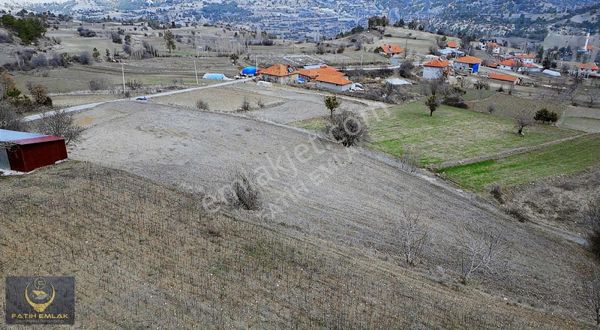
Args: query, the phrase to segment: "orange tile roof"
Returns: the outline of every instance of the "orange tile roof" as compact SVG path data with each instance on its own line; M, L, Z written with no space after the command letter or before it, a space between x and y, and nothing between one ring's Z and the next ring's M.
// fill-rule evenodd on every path
M500 65L512 67L517 65L517 61L516 61L513 59L508 59L503 61L502 61L498 64Z
M335 75L319 75L315 80L319 82L332 83L330 84L340 85L344 85L351 84L352 82L343 76Z
M314 79L321 75L335 75L344 76L343 72L339 72L336 68L328 66L327 67L326 65L319 68L309 69L304 69L298 70L298 74L311 78L309 79Z
M533 54L519 54L514 57L516 57L520 59L534 59L537 57Z
M259 73L273 76L282 77L287 76L295 72L295 70L291 67L287 65L283 64L276 64L272 66L265 69L260 70Z
M432 60L423 64L424 67L428 67L445 68L449 66L450 64L448 60L434 59L436 60Z
M399 54L403 52L404 51L401 47L400 45L394 44L383 44L381 47L384 53L389 54L387 55Z
M514 82L518 80L518 77L512 76L513 75L502 74L493 72L488 75L488 77L491 79L503 81Z
M482 60L476 57L470 56L463 56L465 57L460 57L456 59L456 62L462 63L473 64L479 64L483 61Z
M590 63L592 62L588 63L584 63L578 64L578 67L581 69L596 71L600 68L594 63Z
M594 48L593 47L592 45L588 45L586 48L586 50L590 51Z
M499 44L498 44L494 42L491 42L487 44L487 46L492 48L496 48L500 47Z
M457 48L458 46L458 42L453 40L447 42L447 47L453 48Z

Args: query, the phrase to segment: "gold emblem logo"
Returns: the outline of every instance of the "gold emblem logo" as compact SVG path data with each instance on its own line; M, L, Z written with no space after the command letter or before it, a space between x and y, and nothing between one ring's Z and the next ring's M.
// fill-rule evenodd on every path
M40 313L44 312L53 302L56 294L54 286L50 283L47 283L45 279L41 278L37 278L27 285L24 293L26 301L32 306L34 310Z

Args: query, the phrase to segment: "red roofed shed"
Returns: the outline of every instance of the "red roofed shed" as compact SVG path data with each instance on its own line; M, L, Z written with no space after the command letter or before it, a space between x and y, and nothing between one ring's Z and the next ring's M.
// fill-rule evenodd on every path
M23 172L29 172L40 167L54 164L58 161L66 159L68 156L65 142L63 138L32 133L21 132L5 130L0 130L0 143L2 143L2 147L0 147L0 168Z

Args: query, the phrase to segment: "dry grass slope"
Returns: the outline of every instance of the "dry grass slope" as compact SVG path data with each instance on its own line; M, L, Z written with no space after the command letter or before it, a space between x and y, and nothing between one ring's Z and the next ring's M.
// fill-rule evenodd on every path
M380 261L351 258L317 241L303 241L242 221L223 216L208 216L199 208L196 196L183 194L121 171L112 170L85 163L69 162L22 177L0 178L0 239L0 272L3 276L33 274L72 275L76 276L76 328L190 328L200 324L208 328L280 328L284 327L337 328L487 328L498 327L521 328L582 328L586 325L568 319L512 304L466 288L450 288Z

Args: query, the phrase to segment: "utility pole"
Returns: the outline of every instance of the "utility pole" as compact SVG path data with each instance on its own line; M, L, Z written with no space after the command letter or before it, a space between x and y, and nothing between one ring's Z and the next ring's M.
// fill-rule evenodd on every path
M122 77L123 91L124 95L126 92L126 87L124 71L124 64L125 63L121 62L122 72Z
M196 58L194 58L194 64L195 76L197 85L199 85L198 75L196 62Z

